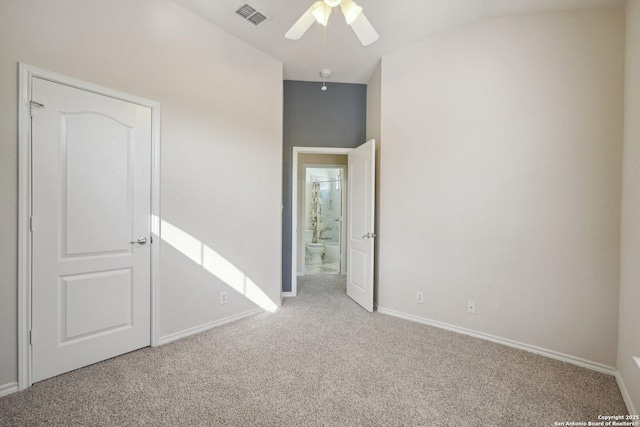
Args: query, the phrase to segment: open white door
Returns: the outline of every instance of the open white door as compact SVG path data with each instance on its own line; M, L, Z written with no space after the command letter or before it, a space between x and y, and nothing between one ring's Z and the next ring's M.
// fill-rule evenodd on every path
M37 78L32 79L33 112L32 127L32 240L33 244L32 309L32 361L34 382L150 345L150 264L151 108Z
M368 311L373 312L374 282L374 244L375 172L375 140L371 140L348 153L348 176L347 243L347 295Z

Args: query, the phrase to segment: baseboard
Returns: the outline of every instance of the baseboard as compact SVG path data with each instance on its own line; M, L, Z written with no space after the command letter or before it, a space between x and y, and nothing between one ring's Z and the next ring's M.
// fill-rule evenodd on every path
M296 295L296 293L292 292L282 292L282 296L285 297L295 297Z
M627 389L625 385L619 370L616 370L615 376L618 386L620 390L625 404L630 415L639 415L635 408Z
M250 316L261 313L274 307L277 308L275 304L271 307L257 308L237 315L231 316L208 323L171 334L159 338L159 345L163 345L180 339L206 331L210 329L224 325Z
M470 336L486 340L551 358L586 368L606 374L616 376L616 370L614 367L547 349L508 339L441 322L404 313L390 309L378 307L378 312L384 314L404 319Z
M0 385L0 397L2 397L16 392L19 391L18 383L16 382L13 382L2 385Z

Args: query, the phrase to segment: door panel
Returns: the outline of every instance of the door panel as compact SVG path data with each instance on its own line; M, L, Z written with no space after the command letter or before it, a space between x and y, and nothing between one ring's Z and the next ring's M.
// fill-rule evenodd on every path
M150 238L151 162L151 108L33 77L32 82L32 100L45 105L35 110L32 120L32 211L33 223L32 246L32 361L34 382L149 345L150 337L150 247L131 243L141 237Z
M369 311L373 311L373 301L374 237L375 157L375 141L372 140L349 152L348 157L348 207L347 211L348 223L347 256L349 267L347 271L347 295Z
M66 201L63 206L66 216L63 220L63 226L66 226L66 255L130 251L129 238L132 234L133 158L132 128L121 123L108 116L83 113L83 114L62 114L62 149L67 151L62 156L62 171L65 176L62 182L62 194Z
M112 271L91 273L61 277L60 298L62 305L59 312L65 315L61 321L63 342L80 337L84 338L117 328L128 327L132 326L132 314L131 305L133 298L133 284L131 268ZM95 313L103 313L96 317Z
M352 220L350 224L350 238L354 240L360 240L367 232L372 231L369 227L368 215L366 211L369 209L366 192L369 190L367 178L370 174L369 168L370 166L368 158L357 157L350 159L349 168L350 166L349 176L352 177L351 184L356 193L350 193L352 198L351 215Z

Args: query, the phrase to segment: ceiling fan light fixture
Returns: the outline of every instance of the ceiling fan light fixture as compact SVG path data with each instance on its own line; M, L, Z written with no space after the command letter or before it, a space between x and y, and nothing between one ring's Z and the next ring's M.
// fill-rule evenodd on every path
M326 26L332 10L331 7L327 6L324 1L320 0L315 3L312 7L312 14L316 21L324 26Z
M347 24L350 25L359 17L363 9L352 0L346 0L341 3L341 9L344 16Z
M324 3L328 6L332 8L337 6L344 0L324 0Z
M326 48L326 27L333 8L340 5L347 24L351 27L363 46L367 46L378 40L379 35L363 13L363 8L352 0L316 0L285 34L285 37L291 40L299 40L309 29L316 21L324 26L325 50Z

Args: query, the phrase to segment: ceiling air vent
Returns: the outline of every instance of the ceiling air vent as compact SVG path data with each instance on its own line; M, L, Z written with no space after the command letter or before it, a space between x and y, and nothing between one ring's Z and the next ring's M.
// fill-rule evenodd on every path
M247 22L254 26L258 26L271 19L270 17L262 13L257 11L256 8L246 3L238 8L235 12L235 14Z

